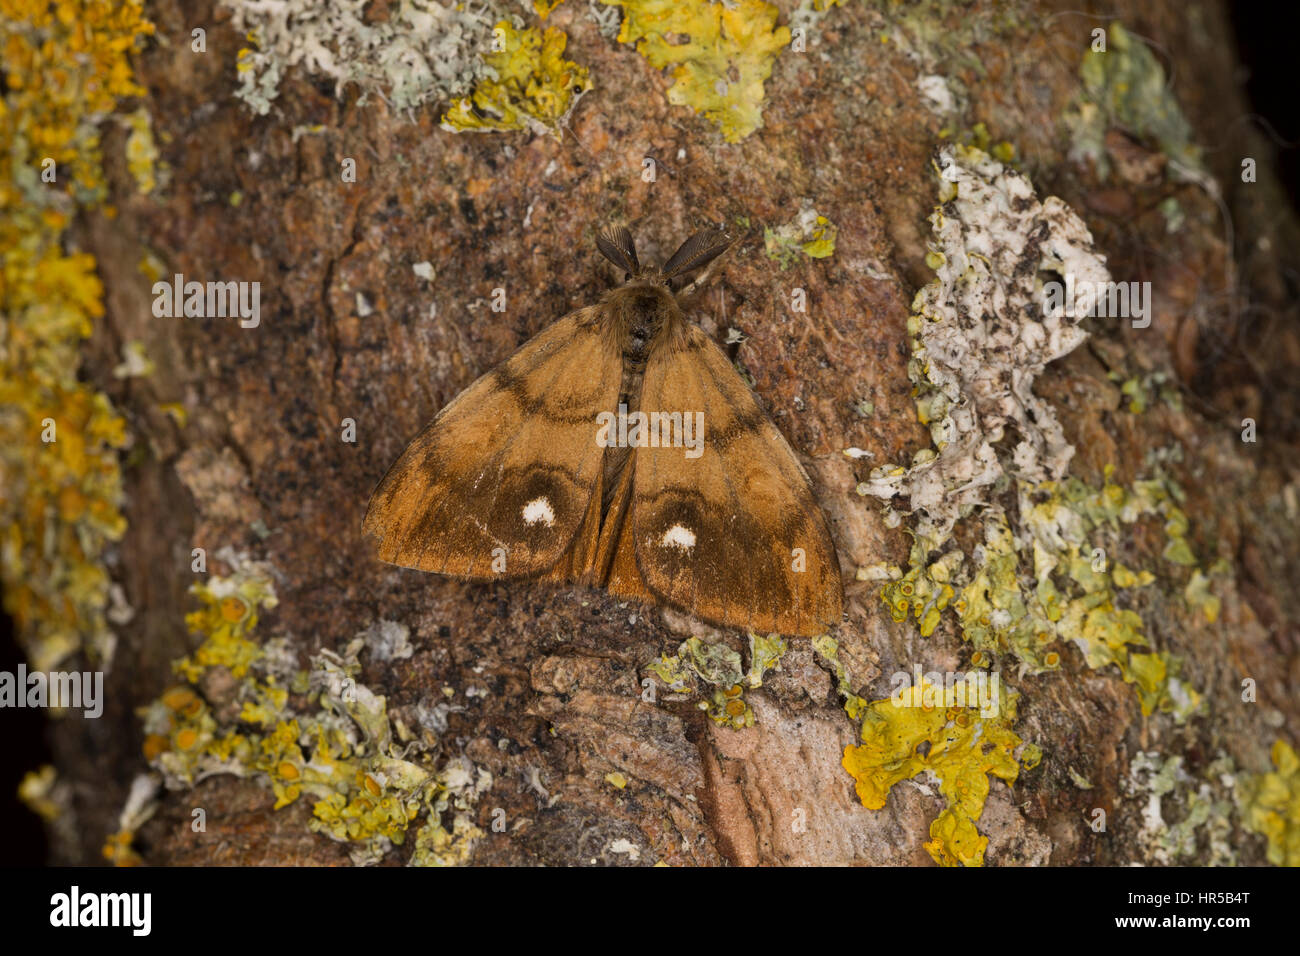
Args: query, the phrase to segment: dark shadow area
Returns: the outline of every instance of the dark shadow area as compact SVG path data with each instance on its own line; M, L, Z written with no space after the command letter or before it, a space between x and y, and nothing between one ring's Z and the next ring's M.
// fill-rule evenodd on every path
M1296 101L1294 36L1296 27L1300 25L1300 12L1295 5L1230 2L1228 6L1236 38L1239 59L1246 76L1245 89L1255 111L1265 122L1256 122L1278 149L1277 173L1290 198L1293 208L1300 212L1300 113Z
M17 791L23 775L52 760L45 738L48 711L16 707L0 710L0 737L3 741L5 757L0 768L0 811L9 822L0 858L0 865L39 866L47 863L48 847L43 821L19 800ZM16 675L19 664L25 660L15 638L13 623L8 614L0 613L0 671Z

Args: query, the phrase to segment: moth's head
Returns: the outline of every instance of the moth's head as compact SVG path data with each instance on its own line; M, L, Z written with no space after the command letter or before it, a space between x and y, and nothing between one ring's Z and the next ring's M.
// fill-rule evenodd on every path
M597 249L609 260L624 271L624 288L643 287L646 295L660 298L664 289L670 294L675 294L677 283L689 274L706 266L724 252L731 244L731 238L719 230L702 230L689 237L660 268L642 266L639 262L633 238L627 228L620 227L602 230L597 237Z

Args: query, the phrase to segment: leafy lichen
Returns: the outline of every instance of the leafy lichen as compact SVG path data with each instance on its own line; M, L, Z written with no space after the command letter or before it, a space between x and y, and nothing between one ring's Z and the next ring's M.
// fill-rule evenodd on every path
M1168 159L1172 172L1181 178L1202 181L1203 177L1200 149L1191 143L1191 128L1170 88L1165 72L1157 58L1143 41L1129 32L1117 21L1108 28L1105 51L1091 49L1085 53L1080 68L1081 94L1064 118L1072 136L1071 158L1091 160L1103 178L1107 175L1110 165L1105 146L1105 134L1109 128L1115 127L1158 147Z
M838 642L828 635L820 635L812 639L812 645L814 652L829 664L835 677L837 692L844 701L844 708L851 720L858 722L869 705L868 701L854 692L852 688L852 680L847 668L840 658Z
M675 693L686 694L699 691L702 683L704 695L698 705L716 723L736 729L753 726L754 714L744 695L745 688L760 688L765 672L780 666L780 659L787 649L787 642L778 635L761 636L749 634L750 666L745 670L740 654L724 644L707 642L695 637L688 638L674 655L663 655L647 667Z
M1267 840L1267 859L1275 865L1300 866L1300 757L1284 739L1274 741L1271 754L1274 770L1258 775L1244 775L1242 780L1244 821L1247 827L1265 836Z
M513 130L558 131L591 83L586 69L563 57L568 37L560 30L548 27L544 32L534 29L517 30L509 21L502 20L495 28L503 49L483 55L489 73L478 81L470 95L455 102L442 118L442 128L456 132Z
M1179 676L1181 661L1167 651L1149 651L1142 617L1125 605L1130 591L1151 585L1156 577L1148 570L1135 571L1106 556L1120 527L1150 516L1161 520L1165 534L1164 559L1177 566L1196 565L1176 484L1158 477L1121 488L1107 472L1103 487L1093 488L1067 474L1073 452L1050 405L1033 393L1033 382L1047 364L1077 347L1086 337L1074 318L1043 309L1040 272L1104 282L1109 276L1081 220L1055 196L1039 202L1026 178L974 147L948 146L937 157L943 204L931 216L936 238L930 257L938 277L916 295L909 325L913 357L909 365L919 420L931 430L933 447L917 451L910 468L885 463L857 491L888 500L905 495L916 518L908 570L889 571L880 595L896 621L914 618L924 636L933 633L951 607L980 665L994 654L1013 654L1022 674L1057 669L1061 662L1061 641L1077 645L1091 668L1116 664L1125 681L1135 685L1144 713L1168 712L1181 723L1199 708L1201 699ZM981 522L980 543L968 554L951 544L956 522L973 515ZM886 506L886 522L899 523L903 517ZM1003 502L1011 490L1017 503L1010 513ZM1013 448L1003 441L1009 432L1018 438Z
M727 3L714 3L707 0L600 0L606 5L622 7L624 17L618 40L633 45L655 69L670 68L673 84L666 95L673 105L688 106L718 125L726 142L737 143L762 126L764 88L777 53L790 43L790 30L777 24L778 8L761 0L737 0Z
M270 4L256 0L220 0L231 12L234 26L246 35L247 45L238 52L236 69L240 84L235 93L257 114L268 114L288 70L297 67L334 82L338 95L351 83L360 89L362 97L381 96L401 112L465 94L488 71L477 52L491 47L493 26L504 12L492 3L445 4L435 0L407 0L391 7L383 18L372 18L369 0L284 0Z
M899 706L893 697L868 703L862 712L861 743L845 748L842 764L855 781L858 798L869 809L883 809L892 786L927 772L935 777L947 806L931 824L925 849L937 863L947 866L982 866L988 838L980 834L976 825L988 796L991 776L1013 784L1022 768L1014 753L1023 743L1011 728L1016 716L1016 694L1006 695L998 714L984 719L978 710L929 703L934 699L943 700L943 688L924 680L911 690L927 703L920 706ZM1037 764L1038 752L1030 750L1028 758Z

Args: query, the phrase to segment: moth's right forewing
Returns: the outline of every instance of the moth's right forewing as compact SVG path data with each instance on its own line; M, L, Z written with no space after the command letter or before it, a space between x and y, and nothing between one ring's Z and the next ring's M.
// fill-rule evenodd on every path
M754 397L720 349L699 328L691 326L678 348L656 351L646 367L641 409L703 415L703 453L693 458L681 447L637 448L635 490L630 514L637 570L657 597L713 624L798 636L816 636L839 624L842 608L842 589L838 561L827 523L813 496L807 476L783 436L759 408Z
M525 344L509 359L466 389L411 443L378 486L371 499L363 527L379 540L378 555L382 560L405 567L471 578L516 577L536 575L554 566L572 542L584 518L602 466L604 450L596 441L598 414L615 408L621 376L621 357L618 346L606 332L599 306L568 314Z

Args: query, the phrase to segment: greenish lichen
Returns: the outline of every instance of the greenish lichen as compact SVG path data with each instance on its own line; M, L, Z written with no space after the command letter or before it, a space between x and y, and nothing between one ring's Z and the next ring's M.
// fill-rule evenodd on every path
M1209 763L1200 779L1189 774L1180 755L1162 756L1154 752L1138 751L1131 760L1128 777L1122 784L1125 794L1140 802L1141 822L1139 837L1143 844L1143 859L1158 865L1182 865L1193 864L1219 866L1235 865L1240 861L1233 845L1233 822L1238 779L1230 757L1223 756Z
M1273 771L1258 775L1242 775L1242 805L1245 825L1267 839L1267 859L1275 865L1300 866L1300 758L1286 741L1278 738L1272 746Z
M1112 371L1107 377L1119 384L1121 393L1129 400L1127 408L1130 413L1137 415L1144 413L1151 405L1156 398L1175 410L1182 410L1181 395L1167 373L1159 371L1140 376L1135 376L1125 379L1119 373Z
M749 633L750 667L746 675L746 682L752 689L761 686L763 677L768 670L780 670L780 659L788 649L788 642L777 634L762 636Z
M693 636L683 642L675 655L664 655L648 665L648 669L663 681L673 693L687 695L701 692L705 695L698 705L716 723L736 729L753 726L754 714L744 695L745 688L760 688L765 673L774 668L779 669L781 656L787 649L787 642L778 635L761 636L749 634L750 667L745 670L740 653L721 643L709 643Z
M777 54L791 41L789 28L776 25L778 8L761 0L734 0L728 3L714 3L707 0L600 0L604 4L622 8L624 17L618 40L633 45L655 69L670 68L673 84L666 95L673 105L688 106L718 125L726 142L737 143L762 126L763 89Z
M987 76L987 69L979 57L979 50L991 43L1005 44L1024 31L1022 6L1010 3L973 4L955 0L869 0L868 5L874 16L883 22L878 37L882 45L895 49L930 73L941 67L952 74L968 70L981 78Z
M838 642L828 635L820 635L812 639L812 646L815 653L828 663L835 677L837 694L844 700L843 707L848 715L855 723L860 720L868 705L866 699L854 693L850 676L846 667L840 658Z
M1191 143L1191 128L1179 106L1159 60L1142 40L1127 31L1118 21L1109 25L1104 52L1091 49L1085 53L1080 68L1082 92L1064 118L1072 138L1071 158L1091 161L1104 180L1111 168L1104 140L1107 130L1114 127L1159 148L1168 159L1170 170L1178 178L1200 182L1204 177L1200 149Z

